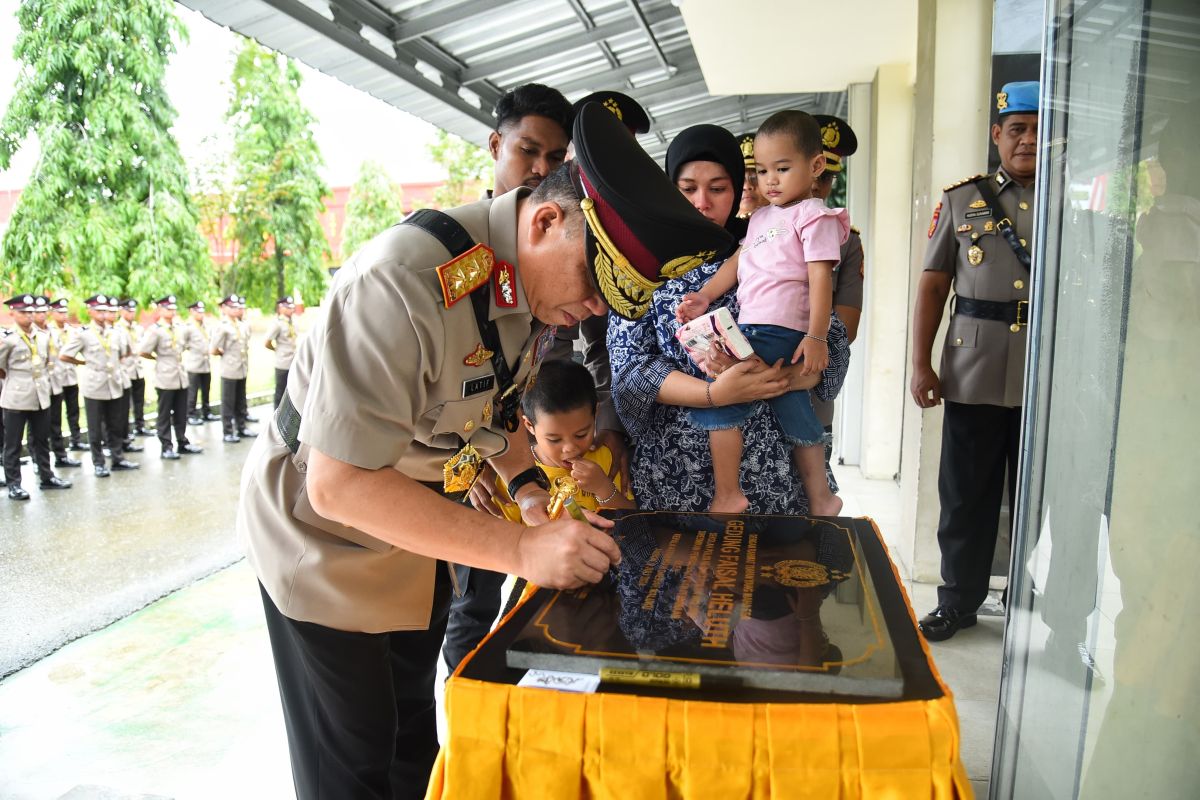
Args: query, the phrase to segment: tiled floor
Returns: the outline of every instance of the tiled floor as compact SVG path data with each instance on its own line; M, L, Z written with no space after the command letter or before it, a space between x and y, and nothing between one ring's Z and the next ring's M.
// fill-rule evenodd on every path
M134 798L268 798L291 797L291 784L280 709L256 584L245 562L239 562L61 650L0 683L0 800L130 800ZM982 618L979 625L934 648L935 661L955 695L961 726L964 763L980 797L987 794L1000 666L1001 618ZM865 481L852 469L838 469L847 514L872 516L885 534L899 517L898 487L892 482ZM917 610L933 606L934 587L918 584L907 587Z

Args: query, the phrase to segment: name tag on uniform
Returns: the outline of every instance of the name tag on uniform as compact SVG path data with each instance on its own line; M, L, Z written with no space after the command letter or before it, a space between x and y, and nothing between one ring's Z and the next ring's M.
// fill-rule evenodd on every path
M964 215L966 219L972 219L980 217L991 217L992 213L990 209L985 208L980 210L969 211Z
M468 379L463 382L462 397L466 398L474 395L492 390L495 385L495 375L488 375L480 377Z

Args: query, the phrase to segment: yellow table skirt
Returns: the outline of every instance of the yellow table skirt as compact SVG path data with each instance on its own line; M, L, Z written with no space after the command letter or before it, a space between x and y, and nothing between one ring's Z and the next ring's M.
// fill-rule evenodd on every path
M960 758L960 738L953 700L929 658L929 665L945 694L939 699L868 704L722 703L603 693L578 694L452 677L445 686L449 739L438 756L425 800L785 800L855 798L968 798L973 794Z

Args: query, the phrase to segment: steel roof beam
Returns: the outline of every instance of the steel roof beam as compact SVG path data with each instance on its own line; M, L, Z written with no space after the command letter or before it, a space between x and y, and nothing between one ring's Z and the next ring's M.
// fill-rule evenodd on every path
M500 0L471 0L460 4L439 10L402 19L397 19L393 34L394 40L398 43L404 43L435 32L443 28L462 22L479 13L497 9L509 4Z
M554 86L565 94L586 90L594 90L613 87L619 82L627 80L633 76L657 70L661 73L661 67L655 58L649 57L627 62L617 69L591 74L586 77L559 82L554 82ZM675 65L680 72L688 71L699 68L695 56L681 48L678 52ZM647 86L658 86L660 81ZM639 90L635 88L631 94L636 94ZM665 75L663 81L667 80Z

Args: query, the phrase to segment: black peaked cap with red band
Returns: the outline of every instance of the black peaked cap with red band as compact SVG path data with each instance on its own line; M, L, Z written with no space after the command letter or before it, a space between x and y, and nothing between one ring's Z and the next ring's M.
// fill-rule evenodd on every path
M580 110L574 124L573 138L586 226L586 258L597 285L610 309L627 319L639 319L648 308L653 291L665 282L732 250L735 243L729 232L700 215L615 116L598 103L587 103Z

